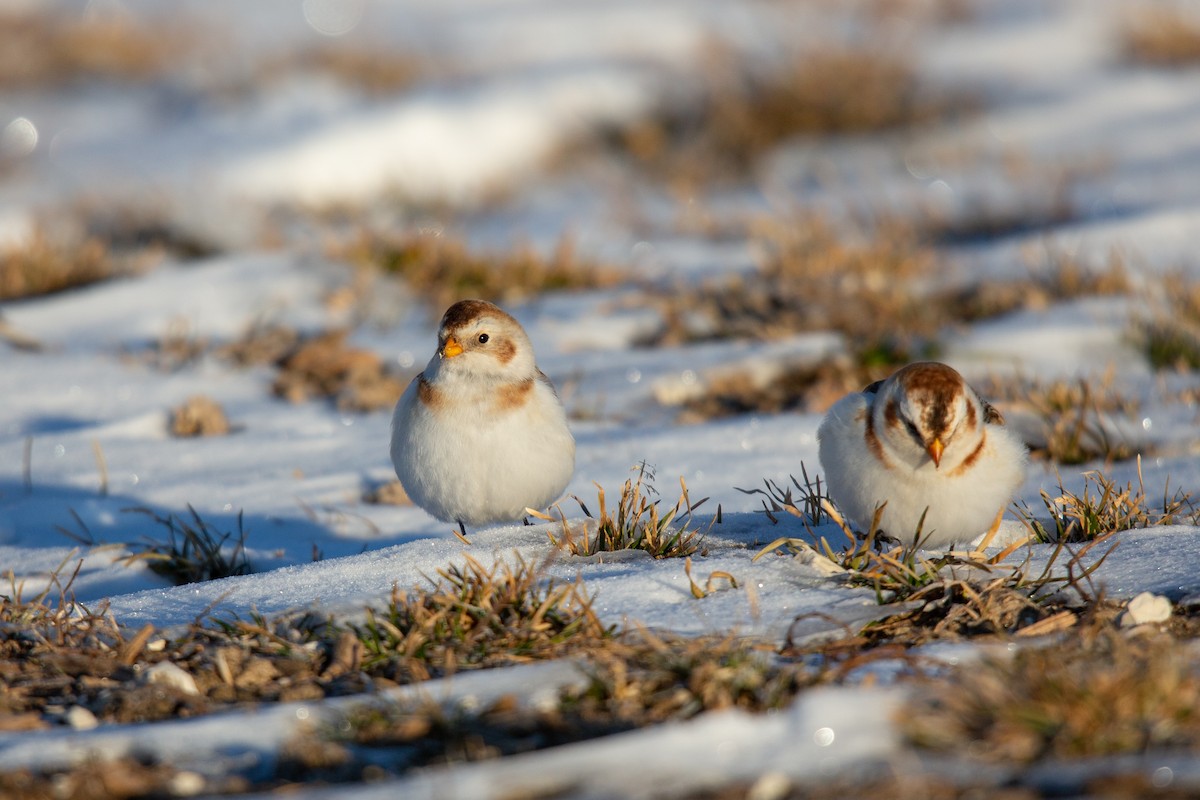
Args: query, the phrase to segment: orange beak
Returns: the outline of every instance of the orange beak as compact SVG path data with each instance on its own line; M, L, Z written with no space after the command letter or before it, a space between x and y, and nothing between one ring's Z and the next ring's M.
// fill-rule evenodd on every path
M944 445L940 438L936 438L926 446L926 450L935 465L935 469L940 466L940 462L944 449Z
M454 336L448 336L440 352L441 358L451 358L459 355L463 352L463 348Z

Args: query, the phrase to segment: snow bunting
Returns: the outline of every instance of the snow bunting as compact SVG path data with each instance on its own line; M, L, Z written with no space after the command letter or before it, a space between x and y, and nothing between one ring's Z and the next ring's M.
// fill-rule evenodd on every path
M480 300L463 300L448 308L440 322L437 350L422 373L411 382L397 404L392 421L391 456L398 478L411 499L432 516L464 526L479 526L522 519L526 507L544 508L561 495L574 472L575 445L563 408L549 379L537 368L530 340L518 321L496 306Z
M1001 414L977 396L957 371L942 363L924 362L907 365L885 380L842 398L829 410L818 430L819 454L829 494L842 513L864 530L871 524L877 505L887 501L879 528L889 536L909 542L920 528L923 546L942 547L974 539L995 524L1023 480L1028 451L1020 440L1003 426Z

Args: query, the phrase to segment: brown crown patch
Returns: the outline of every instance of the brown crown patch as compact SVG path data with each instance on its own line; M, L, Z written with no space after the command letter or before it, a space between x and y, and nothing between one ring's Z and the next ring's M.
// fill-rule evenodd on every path
M490 315L502 318L510 316L497 306L489 302L480 300L464 300L453 304L445 313L440 323L441 330L452 331L458 330L485 315Z
M943 434L947 430L950 410L958 396L962 393L964 384L960 374L949 366L936 362L920 362L906 367L897 374L906 392L913 396L924 396L926 399L924 403L925 411L923 420L925 429L937 435Z

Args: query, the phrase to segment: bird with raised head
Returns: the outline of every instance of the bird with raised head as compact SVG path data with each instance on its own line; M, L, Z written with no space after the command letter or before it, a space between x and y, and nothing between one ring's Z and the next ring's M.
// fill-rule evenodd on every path
M481 526L523 519L526 508L544 509L560 496L574 473L575 445L562 405L549 379L538 369L529 337L517 320L490 302L466 299L451 306L442 317L437 336L437 349L423 371L411 382L396 405L392 420L391 457L399 480L414 503L438 519L456 523L465 537L465 526Z

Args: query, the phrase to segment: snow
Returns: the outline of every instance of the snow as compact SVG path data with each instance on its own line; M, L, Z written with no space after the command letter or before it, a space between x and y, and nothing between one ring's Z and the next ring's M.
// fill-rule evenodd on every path
M576 420L577 471L567 491L594 505L597 482L613 497L638 463L652 464L667 503L683 477L705 525L719 504L725 515L693 562L693 578L728 572L740 585L695 599L680 560L623 555L583 560L558 553L548 540L556 525L506 526L471 532L469 549L418 508L365 505L363 489L390 479L388 413L348 414L320 401L290 406L271 396L266 368L239 370L211 356L172 372L157 371L135 355L170 330L224 342L265 321L311 330L354 322L325 304L345 275L309 242L265 249L271 211L280 206L384 203L393 196L450 208L470 241L549 245L571 234L582 252L632 265L646 281L700 280L754 266L746 245L668 229L663 220L809 206L848 209L865 199L898 208L935 200L952 209L981 196L1016 205L1046 201L1044 183L1022 183L995 166L1009 153L1049 166L1103 165L1080 182L1080 217L1060 226L962 246L954 257L973 272L1022 276L1030 250L1073 253L1102 264L1119 247L1139 280L1198 266L1193 251L1200 225L1200 88L1195 71L1168 73L1116 65L1113 40L1120 4L982 2L977 18L920 40L923 71L952 85L984 82L995 105L977 120L915 137L796 143L773 156L762 184L684 202L611 180L542 172L538 165L573 133L604 120L632 118L703 59L705 43L718 34L764 52L816 18L762 4L706 0L361 3L357 35L424 43L458 69L380 102L316 79L235 106L160 102L113 90L17 93L0 97L0 126L25 118L38 134L33 149L0 179L0 242L30 237L37 213L85 195L118 205L131 196L156 196L174 224L212 236L228 253L44 298L5 304L3 323L44 345L38 353L0 348L0 571L30 594L48 587L57 567L83 562L73 591L87 605L103 601L129 627L186 625L204 614L274 614L304 607L349 616L463 558L546 560L549 576L584 580L602 620L690 635L818 636L883 614L870 590L851 588L794 558L753 556L772 539L808 535L794 517L772 524L743 490L817 469L815 414L750 415L680 426L675 407L707 380L745 370L763 380L784 364L814 360L843 346L834 334L646 349L635 346L657 321L622 289L540 297L512 307ZM499 761L435 770L372 788L302 790L299 797L498 797L563 788L580 795L646 796L771 775L813 780L901 755L891 716L902 690L853 686L806 691L789 710L762 718L731 712ZM1129 341L1127 321L1141 310L1136 300L1091 298L977 324L952 338L944 358L973 378L1010 372L1047 378L1101 373L1112 364L1138 395L1158 381ZM205 772L267 758L295 731L358 700L342 699L150 725L0 735L0 768L69 762L82 753L153 752ZM165 537L161 526L130 508L187 516L190 507L222 532L244 524L253 575L176 587L124 557L129 543ZM1125 533L1095 577L1115 599L1151 592L1178 601L1200 594L1200 528L1176 526ZM1200 489L1200 421L1193 407L1148 406L1142 432L1157 450L1141 464L1146 486ZM177 2L194 18L235 25L244 57L266 42L302 43L317 36L296 3ZM353 333L353 342L412 372L432 353L436 310L402 297ZM414 690L451 702L515 692L527 702L581 677L572 663L549 663L460 676ZM201 392L223 404L236 430L226 438L179 440L168 435L169 409ZM1059 471L1035 463L1017 499L1040 509L1040 492L1080 488L1086 466ZM1035 545L1011 557L1044 564L1050 548ZM1120 483L1139 479L1129 461L1107 471ZM153 2L112 3L134 14L152 14ZM583 515L569 498L560 507L574 521ZM836 527L817 532L840 542Z

